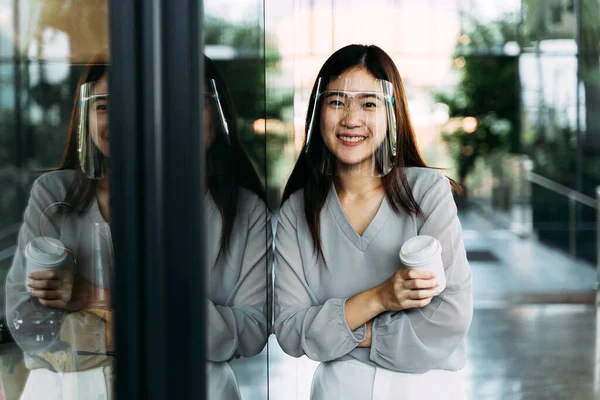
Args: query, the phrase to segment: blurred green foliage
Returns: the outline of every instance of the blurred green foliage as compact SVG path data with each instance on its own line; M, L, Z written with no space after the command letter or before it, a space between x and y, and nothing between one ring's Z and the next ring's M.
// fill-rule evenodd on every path
M293 106L293 90L280 90L271 88L267 79L271 74L277 74L281 58L273 41L264 34L264 28L254 23L234 23L218 18L207 16L205 20L205 45L219 47L227 52L233 50L234 56L229 59L213 59L226 80L237 110L239 133L244 147L254 164L259 174L268 187L282 185L275 178L277 167L283 156L283 148L287 141L287 136L270 132L266 119L283 120L283 112ZM263 121L256 123L257 119ZM255 126L260 132L256 132Z

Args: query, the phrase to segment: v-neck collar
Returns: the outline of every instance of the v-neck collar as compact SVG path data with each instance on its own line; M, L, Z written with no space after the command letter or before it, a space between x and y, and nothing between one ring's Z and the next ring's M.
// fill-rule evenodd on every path
M344 211L338 196L334 185L332 185L329 192L326 203L339 227L350 242L358 249L364 252L368 247L372 241L377 235L389 217L391 210L388 201L387 196L384 197L375 216L368 225L362 235L358 234L348 219Z

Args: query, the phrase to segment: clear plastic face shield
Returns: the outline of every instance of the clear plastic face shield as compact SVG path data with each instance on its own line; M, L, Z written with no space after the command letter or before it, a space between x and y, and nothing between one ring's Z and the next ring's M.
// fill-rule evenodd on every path
M204 114L205 146L206 150L210 149L215 141L224 141L228 146L230 143L230 137L229 126L223 110L220 94L217 88L216 81L213 79L209 79L206 84L204 95Z
M229 160L231 148L230 135L230 124L225 115L222 95L219 91L215 79L208 79L206 82L204 96L204 140L207 171L207 175L220 175L224 173L222 166L223 160Z
M333 175L372 176L385 176L394 166L397 147L396 138L396 121L394 111L394 102L393 85L387 81L373 78L369 73L363 70L359 70L328 80L320 77L317 82L317 90L314 105L309 112L311 116L307 132L305 150L311 163L315 164L322 174Z
M78 133L78 147L79 159L81 167L86 176L91 179L101 179L104 177L109 158L109 145L108 102L109 100L107 82L106 77L97 81L85 83L80 88L80 109Z

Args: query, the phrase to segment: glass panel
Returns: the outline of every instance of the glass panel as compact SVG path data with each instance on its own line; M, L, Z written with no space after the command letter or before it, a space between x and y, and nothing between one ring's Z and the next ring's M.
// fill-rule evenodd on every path
M17 36L14 29L15 18L16 14L13 12L14 8L14 0L0 0L0 26L2 27L0 37L0 58L2 61L9 60L14 55L15 43L14 41Z
M579 92L579 109L578 119L581 133L579 143L580 148L579 169L581 174L580 183L581 192L591 197L595 196L597 188L600 184L600 48L598 44L600 40L600 0L583 0L578 2L581 8L579 54L580 77L578 82ZM600 249L594 243L594 222L598 215L592 208L584 207L581 211L579 225L579 232L577 250L579 255L592 263L600 257ZM595 233L600 236L600 231Z
M261 0L240 0L232 1L210 0L204 2L205 97L204 114L205 120L205 151L207 171L207 195L205 199L206 250L208 255L208 376L210 399L267 399L267 340L269 329L270 306L268 288L272 232L265 187L268 182L266 174L266 133L267 118L265 94L264 5Z
M0 200L0 278L3 283L0 290L0 398L14 399L113 398L113 370L114 356L111 295L113 267L108 198L108 176L90 178L81 167L78 146L87 132L94 149L81 153L99 155L101 164L108 168L108 110L97 105L88 109L89 100L79 96L81 83L99 80L99 91L105 94L108 65L108 36L107 3L103 1L66 2L65 1L0 1L0 4L0 163L0 183L3 188Z
M595 197L595 188L600 182L600 176L597 172L600 158L598 114L600 103L598 93L599 62L598 31L600 4L597 0L555 2L523 1L525 52L520 58L520 70L524 119L523 140L539 174L591 197ZM543 188L533 187L533 224L540 240L566 251L570 251L568 206L563 197L547 193ZM576 254L593 263L596 259L595 240L590 233L594 231L595 212L592 208L582 207L576 210Z
M535 47L538 42L568 41L573 42L576 40L577 32L577 14L576 5L577 1L573 0L559 1L527 0L522 0L523 20L523 30L524 38L523 47L528 48Z

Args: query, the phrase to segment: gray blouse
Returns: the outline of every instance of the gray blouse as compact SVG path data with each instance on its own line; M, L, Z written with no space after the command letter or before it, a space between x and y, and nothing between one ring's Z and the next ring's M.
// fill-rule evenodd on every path
M26 269L24 251L26 246L32 239L43 236L55 238L59 240L76 255L75 273L96 286L111 289L113 280L112 249L108 246L103 246L101 256L94 258L92 228L94 223L105 224L95 197L88 209L80 215L73 213L67 216L58 212L59 203L63 201L77 173L73 170L61 170L44 174L34 182L18 238L18 245L6 282L6 317L11 333L16 341L25 352L25 363L28 368L47 368L66 371L85 369L110 362L112 358L103 354L112 349L106 347L107 332L104 320L91 314L84 315L42 306L37 299L29 295L26 288ZM97 262L102 261L102 273L98 274ZM68 265L73 266L72 258L68 257ZM81 354L80 351L99 354Z
M25 361L28 368L44 368L57 369L56 354L60 354L58 365L66 370L79 370L105 364L108 357L90 353L106 353L106 327L103 319L90 314L73 319L74 313L42 306L26 290L26 279L24 249L31 239L41 236L40 225L44 235L58 239L77 256L76 273L97 286L99 281L92 246L92 223L104 223L95 197L88 210L80 215L61 216L52 205L42 218L42 211L52 204L63 201L76 173L72 170L62 170L44 174L34 182L18 240L18 246L6 282L6 316L12 335L25 353ZM251 356L259 353L265 346L268 332L267 315L267 268L272 242L268 209L265 203L254 193L241 189L237 213L228 251L218 258L221 234L221 216L210 194L205 197L205 211L207 232L208 294L205 304L208 308L208 360L213 361L226 361L236 356ZM111 264L105 264L100 286L111 289L113 272ZM66 321L71 334L68 342L64 341ZM64 359L73 359L73 365L66 367Z
M207 195L205 199L205 224L207 235L208 271L209 281L207 305L208 309L208 361L218 362L241 356L248 357L260 353L266 344L268 334L267 311L267 274L272 252L272 235L270 217L266 203L253 193L241 188L237 213L228 251L217 258L219 251L222 222L221 215L211 196Z
M376 215L361 236L355 231L348 221L333 186L320 215L320 232L324 256L327 261L327 268L317 254L304 214L303 196L301 191L294 193L283 205L280 211L275 242L275 334L280 345L287 354L298 357L304 354L316 361L326 361L356 359L371 365L401 372L423 373L433 369L459 370L465 366L465 337L472 319L472 297L471 274L462 238L462 231L448 181L443 174L432 169L418 168L407 168L406 173L413 195L425 215L424 219L394 212L385 197ZM346 320L344 306L346 300L356 294L382 283L401 267L398 254L403 243L416 235L429 235L438 239L442 246L442 255L447 281L447 288L423 308L394 312L385 312L374 318L372 329L372 344L370 348L356 348L365 337L365 325L351 332Z

